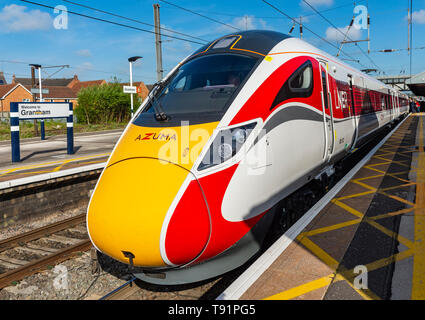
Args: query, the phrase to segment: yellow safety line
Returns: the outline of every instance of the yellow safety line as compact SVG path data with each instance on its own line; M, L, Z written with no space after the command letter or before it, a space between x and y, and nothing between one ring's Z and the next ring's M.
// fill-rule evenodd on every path
M319 234L324 233L342 228L360 223L363 220L361 219L354 219L356 220L351 220L346 222L340 223L333 225L325 227L315 229L305 232L299 235L308 236L313 236Z
M386 176L383 174L379 174L377 175L371 176L360 178L354 179L351 181L355 180L356 181L360 181L372 179Z
M364 218L364 222L366 222L380 231L389 236L398 240L399 242L408 247L411 248L415 245L409 240L394 232L389 230L383 226L370 219L366 217L360 212L341 202L339 200L333 199L332 202L337 205L356 216L360 218Z
M371 190L369 191L368 191L360 193L349 195L341 197L336 198L334 199L340 200L349 199L362 196L370 194L374 194L376 192L372 190Z
M263 300L287 300L295 298L304 294L321 288L331 284L333 279L333 274L331 274L326 276L304 284L290 289L269 297Z
M335 270L338 267L339 263L321 248L318 246L316 244L306 237L302 237L298 236L297 239L299 242L312 252L323 262L330 267Z
M335 283L340 281L344 281L353 289L365 300L381 300L380 298L369 289L358 289L351 281L347 279L341 274L337 274L333 282Z
M420 121L419 138L418 167L416 178L417 187L416 188L416 208L414 212L415 236L415 252L413 262L412 295L410 299L417 300L425 300L425 214L424 216L425 208L425 164L424 141L424 130L423 121L424 117L421 117Z
M9 170L5 173L10 173L16 171L27 170L31 169L38 168L50 165L59 164L66 162L72 162L101 157L109 156L111 154L109 153L104 153L106 154L101 154L76 158L70 159L66 159L50 162L40 163L38 164L25 166L17 168L3 169L4 170Z
M415 206L415 204L411 202L397 196L389 194L383 191L377 190L377 193L384 195L387 197L391 198L398 201L411 206Z
M61 170L63 166L64 166L69 163L74 162L76 161L73 160L67 160L65 161L61 164L52 170L52 172L56 172Z
M351 182L355 183L365 188L370 190L372 192L376 192L377 189L367 184L357 180L351 180Z
M365 222L366 222L388 236L396 240L404 245L409 248L413 248L414 247L414 243L396 232L390 230L386 228L380 224L374 221L367 218L366 217Z
M408 187L409 186L416 185L416 183L414 182L411 182L397 186L390 187L379 189L379 191L388 191L400 188Z
M375 216L373 217L369 217L370 220L377 220L386 218L402 214L408 213L415 210L415 209L413 206L412 208L408 208L393 212Z
M354 209L342 202L336 199L332 199L331 202L337 205L343 209L347 211L352 214L361 219L364 217L364 214Z

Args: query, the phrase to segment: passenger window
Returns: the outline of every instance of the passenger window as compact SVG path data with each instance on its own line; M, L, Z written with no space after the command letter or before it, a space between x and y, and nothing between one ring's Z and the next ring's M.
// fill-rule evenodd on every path
M271 109L279 105L286 100L299 97L304 98L311 96L313 89L313 69L312 64L310 60L308 60L297 69L288 79L284 84L276 96L272 104Z
M307 91L310 87L312 82L312 68L311 64L309 65L308 65L298 72L293 76L291 81L290 82L290 89L294 91L302 89L306 89Z

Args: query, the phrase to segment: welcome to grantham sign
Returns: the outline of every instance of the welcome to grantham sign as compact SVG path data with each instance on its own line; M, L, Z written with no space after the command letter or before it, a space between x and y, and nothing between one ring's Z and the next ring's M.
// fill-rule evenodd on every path
M18 108L19 119L23 120L30 119L36 119L57 118L64 118L69 116L69 103L19 103Z
M74 154L73 116L73 103L56 103L52 102L48 103L45 102L41 103L34 103L28 102L24 103L18 102L11 102L10 107L10 122L11 134L12 156L12 162L20 162L20 153L19 122L21 120L36 119L67 118L67 154Z

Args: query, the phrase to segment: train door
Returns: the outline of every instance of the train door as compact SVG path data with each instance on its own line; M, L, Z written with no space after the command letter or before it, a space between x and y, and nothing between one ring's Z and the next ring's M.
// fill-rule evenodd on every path
M400 97L398 92L396 92L396 117L398 118L400 115Z
M391 121L395 119L395 104L394 93L391 89L390 93L390 97L391 101L390 105Z
M352 111L351 112L353 127L353 133L354 131L351 148L352 151L355 147L357 142L358 134L358 124L356 116L355 102L354 98L353 81L353 77L351 74L347 74L348 78L349 86L351 101L351 105L350 107Z
M323 160L328 161L332 155L334 151L335 139L333 118L332 105L332 98L329 86L328 71L328 63L320 60L321 79L322 89L321 93L322 101L323 112L323 116L325 135L325 140L326 140L324 153Z

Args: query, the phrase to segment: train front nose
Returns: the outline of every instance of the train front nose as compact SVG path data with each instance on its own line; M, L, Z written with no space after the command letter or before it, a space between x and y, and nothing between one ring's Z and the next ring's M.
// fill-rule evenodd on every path
M177 165L170 163L165 164L157 159L140 157L122 160L108 166L103 173L90 202L87 219L88 230L92 241L98 249L117 260L128 263L131 257L135 266L158 267L168 266L161 256L160 245L161 230L168 210L189 172Z

